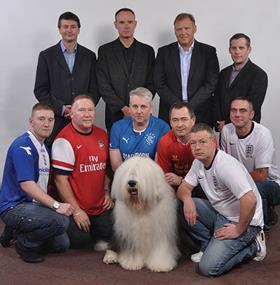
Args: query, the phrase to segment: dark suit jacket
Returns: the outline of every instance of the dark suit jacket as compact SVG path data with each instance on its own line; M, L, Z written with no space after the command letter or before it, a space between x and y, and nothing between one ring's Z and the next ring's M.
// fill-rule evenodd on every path
M83 94L91 96L96 104L98 103L100 97L97 89L96 70L96 57L94 52L78 44L72 75L70 72L61 49L60 43L55 45L41 52L40 52L38 61L35 84L34 93L39 102L49 102L55 108L56 121L53 133L52 138L70 121L62 116L62 109L63 105L71 104L75 96Z
M230 122L230 106L232 99L241 96L246 97L252 101L255 110L255 114L254 121L260 122L261 118L261 107L263 103L265 96L267 88L268 81L267 74L259 67L255 64L249 60L246 64L241 70L235 79L229 87L229 82L232 69L232 65L228 66L220 72L218 84L215 93L214 100L215 104L214 105L215 121L220 120L225 120L226 124Z
M114 122L122 118L123 118L122 108L129 105L129 92L138 87L146 87L154 94L153 81L153 70L155 57L153 48L136 40L134 58L130 74L128 70L123 53L120 41L118 39L100 47L98 51L97 76L99 91L106 104L106 112L105 117L107 130L109 130Z
M195 112L198 122L204 122L212 126L212 110L211 106L212 102L212 95L215 89L218 78L219 66L215 48L211 46L195 41L191 59L191 63L189 73L187 89L188 95L188 100ZM172 104L178 101L182 101L182 87L181 78L180 57L179 53L178 42L175 42L166 46L159 48L155 64L154 79L155 88L160 98L159 117L169 122L169 110Z

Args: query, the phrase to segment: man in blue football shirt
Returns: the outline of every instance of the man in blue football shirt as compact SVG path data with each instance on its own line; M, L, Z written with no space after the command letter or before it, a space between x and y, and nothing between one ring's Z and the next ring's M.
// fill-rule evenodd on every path
M2 246L10 246L10 239L16 239L15 248L20 257L26 262L36 263L44 261L44 255L49 252L62 252L68 249L69 245L69 239L66 232L69 223L68 216L72 214L73 208L69 203L59 203L47 194L47 188L49 176L50 162L49 155L44 143L45 139L50 136L54 125L54 112L51 106L44 103L38 103L33 107L31 117L29 118L30 130L25 133L13 141L8 151L4 168L3 178L0 195L0 216L6 226L1 239Z
M152 101L153 95L147 88L139 87L130 92L130 102L129 106L130 116L118 121L114 123L110 133L110 158L112 170L115 171L123 161L133 156L141 156L148 157L155 159L157 147L160 138L169 131L169 127L167 123L162 120L152 116Z

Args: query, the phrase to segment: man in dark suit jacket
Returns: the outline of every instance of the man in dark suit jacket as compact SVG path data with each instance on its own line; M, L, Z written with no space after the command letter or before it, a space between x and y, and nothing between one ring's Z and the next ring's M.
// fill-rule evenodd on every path
M55 124L53 132L49 140L49 144L53 141L58 132L70 121L70 117L71 103L75 96L82 94L91 96L96 104L99 102L99 94L97 89L96 68L96 56L92 51L78 44L77 40L80 29L80 22L78 17L74 14L70 12L65 12L59 17L58 26L62 39L59 43L39 53L34 92L36 97L41 102L48 102L54 107L55 113Z
M211 46L198 42L193 38L196 31L195 19L191 14L181 13L176 18L174 22L175 33L178 42L175 42L163 47L159 48L155 64L154 79L155 88L160 98L159 117L169 123L169 110L172 104L178 101L187 101L194 110L198 122L203 122L212 125L212 95L215 89L218 78L219 66L215 48Z
M217 87L214 98L214 107L215 121L217 122L217 126L220 132L224 124L230 123L230 105L232 100L238 97L245 97L252 101L255 112L254 121L260 122L261 118L261 107L263 103L267 89L268 79L267 74L259 67L248 58L251 51L250 39L246 34L238 33L231 37L229 43L230 45L229 50L234 64L223 69L220 73Z
M134 32L137 24L134 12L128 8L122 8L115 13L115 27L119 34L119 38L98 48L98 54L97 75L99 91L101 96L106 104L106 111L105 115L106 127L109 131L113 123L129 115L129 92L138 87L147 87L154 95L153 80L153 70L155 57L153 48L134 39Z

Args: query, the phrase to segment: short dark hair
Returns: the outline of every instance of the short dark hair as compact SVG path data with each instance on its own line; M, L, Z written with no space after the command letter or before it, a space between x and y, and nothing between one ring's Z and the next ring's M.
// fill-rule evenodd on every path
M123 8L119 9L117 12L116 10L115 16L115 20L117 16L120 12L129 12L133 14L135 17L135 14L133 10L129 8Z
M233 102L239 100L243 101L247 101L251 110L254 110L253 102L247 97L241 96L240 96L233 98L231 101L230 106L231 106Z
M65 12L59 16L58 23L58 28L60 28L61 24L61 20L73 20L73 21L77 22L78 28L80 28L81 27L79 18L78 17L78 16L71 12Z
M206 131L210 136L211 137L215 136L213 129L208 125L204 123L198 123L194 125L191 130L190 133L196 133L202 131Z
M35 111L42 110L49 110L53 112L54 113L55 113L54 110L53 106L46 102L40 102L36 103L35 105L33 105L32 109L32 113L31 113L32 115Z
M195 19L193 15L189 13L181 13L177 15L174 21L174 25L179 21L186 19L190 19L193 23L195 26Z
M72 104L72 105L77 101L81 99L87 99L93 102L94 106L95 104L93 98L88 95L80 94L82 95L78 95L73 99Z
M238 33L234 35L230 38L229 43L230 48L231 46L231 44L232 40L236 40L242 38L243 38L247 41L246 42L247 47L250 47L251 43L251 41L249 37L249 36L246 35L242 33Z
M169 113L169 119L171 119L171 113L173 109L178 109L187 108L187 109L189 113L191 118L195 117L194 111L193 110L189 103L187 102L177 101L179 102L175 102L170 108Z

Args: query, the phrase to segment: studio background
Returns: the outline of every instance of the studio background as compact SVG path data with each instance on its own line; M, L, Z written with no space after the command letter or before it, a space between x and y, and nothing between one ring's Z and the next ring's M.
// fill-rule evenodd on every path
M15 0L7 1L1 0L0 21L2 36L0 48L0 120L1 124L0 141L0 177L1 181L6 153L11 142L14 138L28 129L28 119L32 105L36 102L33 92L36 68L39 52L57 43L60 39L57 27L57 22L59 15L66 11L71 11L79 16L81 23L81 29L78 42L97 53L99 46L115 39L117 34L113 24L115 11L123 7L129 7L135 11L138 23L135 36L138 40L153 46L156 52L159 47L175 41L173 22L176 15L182 12L192 13L195 17L198 30L196 34L197 40L217 47L217 53L221 69L232 63L228 50L228 40L234 34L240 32L250 35L252 44L251 60L267 72L268 76L268 89L262 111L262 124L268 127L272 132L276 145L278 160L278 166L280 165L279 96L280 39L279 35L280 25L280 1L242 0L229 1L219 0L114 0L83 0L79 1L69 0L52 1L32 0ZM102 99L97 107L97 125L104 128L104 104ZM157 116L158 106L158 100L157 95L154 101L154 112Z

